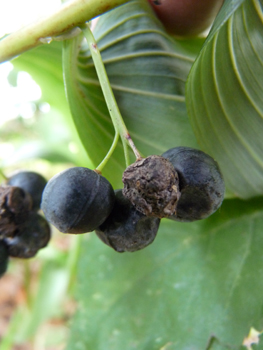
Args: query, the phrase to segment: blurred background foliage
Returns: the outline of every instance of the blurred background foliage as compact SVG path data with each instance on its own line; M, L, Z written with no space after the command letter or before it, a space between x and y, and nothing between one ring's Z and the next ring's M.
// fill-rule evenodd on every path
M0 179L3 183L5 178L19 170L30 170L38 172L48 179L57 173L69 167L76 165L81 166L94 167L84 150L73 125L65 95L63 83L61 57L62 43L52 43L50 50L39 48L22 55L11 63L3 64L0 68L2 97L0 125ZM26 261L19 259L10 259L8 271L0 280L0 350L17 349L50 349L55 350L64 348L68 337L68 320L75 311L76 303L72 295L73 291L81 237L62 236L56 229L52 228L52 240L46 249L38 253L37 257ZM53 53L53 57L44 57L42 50L46 53ZM50 71L42 69L46 61Z
M162 350L210 349L214 350L241 349L242 341L252 327L263 329L263 310L261 274L263 270L262 247L262 224L263 202L259 192L259 197L248 200L227 199L220 210L209 219L191 224L163 221L156 241L141 252L119 255L104 245L92 234L77 236L63 235L54 229L51 243L33 259L26 261L11 259L7 273L0 281L0 350L60 350L68 346L69 350L141 349ZM0 126L0 165L2 180L16 170L25 169L40 172L48 179L60 171L74 165L92 168L98 164L93 164L86 151L94 153L93 160L97 162L105 152L105 147L93 149L89 137L104 136L99 133L95 135L78 124L78 134L67 102L62 71L62 43L55 41L25 53L10 63L0 66L2 96ZM143 86L145 69L140 71L140 65L145 59L145 41L149 42L152 33L138 33L137 37L128 35L126 49L137 49L137 56L132 58L138 69L139 84L123 63L121 67L133 86L119 86L121 77L118 73L119 51L123 52L118 36L123 34L121 25L133 15L129 10L115 16L121 19L119 29L113 13L104 16L97 30L104 57L107 62L119 104L136 140L147 155L153 147L155 152L162 152L168 147L181 144L193 146L198 145L193 131L199 136L201 144L205 139L199 129L192 130L186 111L184 85L191 66L203 43L203 39L180 41L176 42L167 37L161 26L146 7L138 5L139 15L134 16L130 30L150 24L156 43L163 45L146 48L155 52L157 59L151 67L151 72L158 72L158 59L166 55L165 62L170 72L184 74L180 79L180 99L174 100L160 93L158 84ZM75 122L87 115L77 106L80 90L96 92L93 97L99 102L98 109L105 110L87 48L83 46L79 57L72 55L72 42L65 43L67 58L73 58L71 69L67 71L68 77L77 71L83 80L70 87L71 108ZM210 50L217 32L223 27L230 15L241 5L242 1L229 0L217 20L203 48L204 53ZM196 65L190 85L200 92L198 78L199 66ZM143 115L133 119L133 104L142 107ZM108 176L119 185L119 175L109 166ZM151 104L156 96L148 97L149 87L157 92L156 105ZM85 96L84 112L89 112L89 96ZM89 85L87 72L92 75L93 82ZM83 61L89 68L81 73ZM173 118L174 110L178 109L179 118ZM160 80L168 78L161 74ZM180 63L185 68L180 72ZM234 196L233 190L228 196Z

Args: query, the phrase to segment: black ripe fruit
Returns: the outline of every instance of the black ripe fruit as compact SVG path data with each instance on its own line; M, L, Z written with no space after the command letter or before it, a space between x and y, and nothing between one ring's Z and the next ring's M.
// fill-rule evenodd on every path
M133 252L144 248L154 241L160 224L160 219L153 217L148 217L136 210L129 200L123 196L122 190L115 190L115 203L112 212L103 224L98 227L95 231L98 237L106 244L118 252Z
M8 254L13 257L20 258L30 258L36 255L39 249L44 248L48 243L50 239L51 234L49 225L45 219L41 216L35 212L31 212L28 218L23 224L19 225L13 236L7 237L4 240L8 248Z
M32 198L33 203L32 210L39 210L41 201L42 193L47 182L45 178L41 175L35 172L29 171L20 171L9 178L6 185L19 187L30 194Z
M223 178L218 165L214 159L205 153L199 150L186 147L178 147L167 150L162 156L168 159L173 165L179 176L179 186L181 194L180 198L177 204L176 214L169 218L179 221L188 222L206 218L215 212L220 206L223 200L225 188Z
M47 220L52 224L60 231L66 233L83 233L92 231L104 222L110 213L113 207L115 198L113 188L107 179L90 169L82 167L73 167L62 172L53 177L47 184L43 193L41 207Z
M145 216L152 216L160 218L167 217L173 215L176 209L177 202L180 195L178 188L178 175L173 166L168 160L160 156L154 155L141 159L132 164L124 171L122 179L124 184L123 193L126 198L128 198L138 211L142 212Z
M8 250L7 246L3 240L0 240L0 278L6 272L8 263Z

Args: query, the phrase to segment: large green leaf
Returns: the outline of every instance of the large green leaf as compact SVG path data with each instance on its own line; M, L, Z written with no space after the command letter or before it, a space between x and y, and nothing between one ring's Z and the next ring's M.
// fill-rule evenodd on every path
M249 202L234 200L226 200L220 211L208 219L193 223L179 223L162 220L160 231L155 241L144 250L133 253L117 253L100 241L95 234L90 234L82 248L82 257L79 264L78 291L79 310L72 327L71 341L68 345L68 350L116 350L120 349L131 350L158 350L162 349L173 350L238 349L251 327L261 330L263 319L263 278L263 258L262 254L263 238L262 232L263 220L263 197ZM211 341L211 346L206 348L212 335L216 341Z
M226 183L227 187L233 194L242 198L248 198L263 194L263 96L263 19L262 4L259 0L247 1L226 1L225 6L203 48L191 70L187 85L187 105L191 121L197 138L202 148L214 156L220 164ZM224 15L229 9L235 10L228 21L224 23Z
M187 117L185 102L185 82L194 59L199 51L203 41L197 39L190 42L175 41L167 35L145 0L135 0L101 16L94 32L110 81L122 115L130 133L136 145L143 154L159 154L171 147L179 145L197 146L195 138ZM91 158L97 165L105 156L113 139L113 128L97 77L88 47L81 37L65 42L63 60L65 81L68 99L73 117L81 139ZM124 169L124 161L122 148L120 143L104 173L112 183L120 185L121 175Z

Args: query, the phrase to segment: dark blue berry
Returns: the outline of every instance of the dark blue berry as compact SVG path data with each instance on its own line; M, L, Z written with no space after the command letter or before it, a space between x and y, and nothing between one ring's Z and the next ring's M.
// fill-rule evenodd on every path
M48 243L50 239L50 229L49 225L45 219L42 216L32 211L26 221L22 224L18 226L12 237L5 237L4 241L8 247L8 254L13 257L20 258L30 258L36 255L40 248L44 248Z
M161 156L168 159L173 165L179 176L179 188L181 195L177 204L176 213L168 218L175 220L188 222L206 218L215 212L220 206L224 197L225 188L224 181L217 162L207 154L199 150L187 147L177 147L168 150Z
M144 248L154 241L160 224L160 218L148 217L136 210L129 200L123 195L122 190L117 190L115 193L115 203L111 213L104 223L97 228L95 232L100 239L106 244L118 252L133 252Z
M47 182L45 178L41 175L35 172L29 171L22 171L10 177L7 182L8 185L13 186L19 187L30 194L32 198L33 203L32 210L39 210L41 201L42 193Z
M90 232L103 223L110 213L113 207L115 198L113 188L107 179L90 169L82 167L75 167L66 170L55 176L48 182L43 193L42 202L41 207L47 220L52 224L60 231L66 233L81 233Z

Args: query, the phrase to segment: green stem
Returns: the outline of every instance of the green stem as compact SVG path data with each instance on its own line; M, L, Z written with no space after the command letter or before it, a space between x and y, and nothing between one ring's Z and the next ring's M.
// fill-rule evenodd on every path
M55 37L69 31L74 28L82 25L86 22L122 4L129 2L129 0L72 0L66 2L58 8L58 10L43 18L7 36L0 41L0 63L7 61L30 49L35 47L44 43L48 43Z
M110 158L113 152L117 145L119 137L119 135L118 131L115 130L115 134L113 142L107 154L103 160L96 168L97 171L101 172L104 167Z
M128 167L130 164L130 160L128 148L126 143L125 145L127 146L125 147L124 148L124 154L126 167Z
M98 77L104 96L111 118L116 133L120 135L123 145L125 158L127 167L130 163L129 162L128 146L131 147L137 159L141 157L132 140L127 129L120 112L112 90L105 67L101 57L101 55L94 37L92 32L88 24L81 27L90 49L91 54ZM110 150L112 153L116 146L117 142L112 145Z

